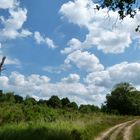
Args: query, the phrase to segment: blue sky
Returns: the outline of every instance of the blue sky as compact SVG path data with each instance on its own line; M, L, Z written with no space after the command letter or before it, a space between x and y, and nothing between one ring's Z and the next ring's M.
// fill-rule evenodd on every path
M138 12L134 19L127 17L122 21L120 21L117 12L110 11L107 15L107 9L103 9L98 12L95 8L95 3L91 0L63 0L59 1L45 0L29 0L0 0L0 58L5 55L7 58L4 66L6 69L2 74L0 78L0 88L6 91L12 91L23 96L29 95L38 99L42 98L47 99L52 95L58 95L60 98L65 97L69 97L71 101L75 101L79 104L94 104L99 105L104 102L105 96L115 84L122 82L129 82L139 88L140 78L139 74L140 68L140 61L139 56L140 50L139 46L140 34L135 32L135 30L140 20L140 13Z

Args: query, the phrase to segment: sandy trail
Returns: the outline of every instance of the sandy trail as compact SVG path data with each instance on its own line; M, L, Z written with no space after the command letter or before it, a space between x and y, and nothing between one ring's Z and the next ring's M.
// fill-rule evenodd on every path
M117 137L121 131L123 131L124 128L128 126L127 125L131 124L133 121L129 121L124 123L115 130L110 137L110 140L116 140L117 138Z
M106 131L104 132L96 138L93 140L116 140L117 137L120 132L124 129L125 129L123 136L123 138L124 140L128 140L130 139L125 139L131 136L131 130L133 126L137 123L139 122L136 120L132 120L130 121L129 121L116 125L112 127ZM129 124L130 122L130 126ZM111 137L110 135L111 133Z
M130 140L130 139L132 135L132 130L135 125L140 123L140 120L138 120L136 121L127 127L125 128L123 136L123 140Z

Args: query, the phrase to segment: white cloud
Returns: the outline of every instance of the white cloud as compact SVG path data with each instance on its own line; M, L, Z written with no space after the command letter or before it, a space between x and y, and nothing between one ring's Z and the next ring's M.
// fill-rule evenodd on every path
M19 66L21 64L19 60L18 59L14 59L7 57L6 62L5 60L5 64L10 65L18 65Z
M76 74L71 74L67 77L61 79L61 81L56 83L50 82L50 78L49 78L46 76L42 76L35 74L30 75L26 75L26 76L17 72L13 72L8 76L1 76L0 79L0 89L2 89L5 91L13 91L17 94L24 96L28 95L38 98L36 99L44 98L42 99L47 99L51 97L52 95L56 95L60 97L60 98L64 97L68 97L71 101L74 101L80 104L84 103L85 104L89 103L93 104L94 103L99 105L101 102L99 101L102 101L100 97L101 95L95 93L95 90L90 90L90 87L87 87L83 84L79 82L80 77ZM97 98L99 99L97 102Z
M15 5L18 5L18 1L16 0L0 0L0 9L5 9L14 8Z
M101 65L99 60L94 54L90 54L90 53L86 51L87 52L83 52L79 50L78 50L74 52L70 54L69 54L65 60L65 63L68 64L73 63L79 68L87 71L88 72L96 71L100 71L104 69L104 66L102 64Z
M126 48L130 47L132 41L136 39L140 39L139 35L135 31L135 29L140 21L140 14L139 10L138 12L134 19L127 17L122 21L119 21L118 12L114 12L112 11L108 12L108 9L105 9L95 10L95 6L92 0L76 0L65 3L61 7L60 12L62 15L62 17L68 19L68 21L81 27L87 28L89 32L88 33L85 38L87 38L82 42L78 41L76 38L77 41L73 42L73 44L68 44L69 47L61 51L61 52L65 53L69 53L73 51L75 51L75 49L87 49L93 47L97 47L98 50L102 50L105 53L122 53L124 52ZM77 42L81 42L80 43L77 44Z
M78 39L74 38L73 38L66 44L70 47L64 48L64 50L61 50L62 55L63 54L66 53L70 53L76 50L82 49L81 48L81 44L82 44Z
M28 36L30 34L27 34L27 30L22 29L24 30L20 31L21 30L24 23L27 19L27 9L17 8L15 9L9 9L9 11L10 17L8 19L0 18L2 19L2 23L4 26L4 27L0 32L0 36L1 40L10 39L14 39L21 36L20 35L22 32L22 36L24 33L24 36L27 35ZM26 32L26 33L25 35L25 30Z
M32 36L32 32L31 32L27 29L22 29L20 35L22 37Z
M103 87L107 89L111 89L115 84L122 82L127 82L131 83L136 86L138 86L140 82L140 78L139 74L140 68L140 63L136 62L134 63L122 62L122 63L111 66L102 71L98 72L95 72L89 73L85 79L85 82L89 84L89 85L92 84L99 87Z
M75 83L79 82L80 78L81 77L77 74L71 74L67 77L65 77L60 81L67 83Z
M52 39L51 41L51 39L47 37L45 40L45 41L48 46L48 47L53 49L57 47L54 43Z
M122 81L126 81L132 83L136 85L139 85L140 81L139 82L140 77L139 75L140 67L140 63L135 62L135 63L122 62L122 63L114 65L114 66L108 68L107 71L109 72L112 82L113 80L117 82Z
M70 1L66 3L61 6L60 13L61 13L63 14L63 18L68 18L69 22L76 24L78 24L80 26L88 26L88 25L91 20L93 16L92 10L88 10L86 9L90 9L92 5L90 4L92 4L90 0L75 0L74 2Z
M63 72L61 71L66 71L71 68L71 65L69 64L62 64L60 65L55 67L53 66L46 66L41 70L51 73L58 73L56 74Z
M112 83L111 78L109 74L109 72L104 70L104 71L93 72L88 74L85 80L85 82L89 84L90 85L91 84L92 85L93 84L99 87L103 87L107 88L112 86Z
M36 43L40 44L44 44L48 46L48 47L53 49L57 47L54 43L53 40L47 37L43 37L40 33L41 32L36 31L34 34L34 36Z
M62 78L59 82L51 82L49 77L45 76L41 76L36 74L28 75L24 75L17 72L13 72L8 76L1 76L0 79L0 89L2 89L5 91L13 91L17 94L19 94L23 96L29 95L37 98L42 98L47 99L53 95L56 95L60 97L60 98L64 97L68 97L71 101L75 101L79 104L85 103L88 104L93 104L100 105L104 102L106 94L109 93L109 92L114 85L121 82L129 82L133 84L134 86L139 87L140 79L139 73L140 69L140 63L134 63L122 62L122 63L114 65L103 70L99 71L95 71L88 74L84 80L84 83L80 82L80 76L77 74L70 74L66 77Z
M34 34L34 37L37 43L40 44L45 41L44 39L38 31L37 30Z
M6 56L5 64L8 65L15 65L20 66L20 64L21 64L19 60L15 58L11 58L8 56ZM4 56L2 51L1 53L0 51L0 61L1 61L3 56Z

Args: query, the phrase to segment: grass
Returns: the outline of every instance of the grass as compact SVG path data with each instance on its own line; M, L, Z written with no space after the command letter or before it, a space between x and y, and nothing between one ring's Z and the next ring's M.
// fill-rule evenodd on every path
M140 124L137 124L133 129L133 131L132 140L140 140Z
M51 122L47 122L39 120L38 121L22 122L15 124L4 124L4 125L0 127L0 140L89 140L93 139L101 132L110 127L114 125L131 119L131 117L121 116L110 115L106 115L101 113L96 113L98 114L88 114L86 115L82 114L78 114L77 116L69 118L60 118Z

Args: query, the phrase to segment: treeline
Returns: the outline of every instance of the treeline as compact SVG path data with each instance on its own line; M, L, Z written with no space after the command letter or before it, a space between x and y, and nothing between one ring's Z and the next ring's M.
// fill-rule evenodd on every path
M50 99L46 100L41 99L38 101L32 97L28 96L25 98L19 95L15 95L15 94L11 92L5 93L0 92L0 124L9 123L14 123L34 121L41 121L50 122L55 121L60 119L61 120L62 118L68 120L66 119L71 119L77 116L81 113L85 114L89 113L98 112L100 111L100 108L96 106L92 105L80 105L78 108L78 106L75 102L71 102L67 97L65 98L60 99L58 96L51 96Z
M100 112L115 114L122 115L140 115L140 91L138 90L130 84L128 83L121 83L114 86L114 87L110 93L106 97L106 101L102 104L101 108L98 107L94 105L82 105L78 106L76 102L71 102L67 97L61 99L57 96L52 96L47 100L43 100L41 99L38 101L32 97L28 96L25 98L19 95L15 95L15 94L11 92L7 93L2 93L2 90L0 93L0 125L4 123L16 122L35 121L39 120L44 121L53 121L58 120L63 118L66 119L72 119L82 113L84 114Z
M57 96L54 95L49 98L51 99L45 100L41 99L38 101L32 97L31 97L27 95L25 99L21 96L20 95L16 95L12 92L4 93L0 92L0 103L7 103L5 102L12 104L22 104L26 106L31 106L36 105L43 106L51 108L59 109L72 110L79 110L81 112L86 113L95 112L100 110L98 106L92 105L85 105L81 104L79 108L76 102L70 102L70 100L66 97L61 99Z

